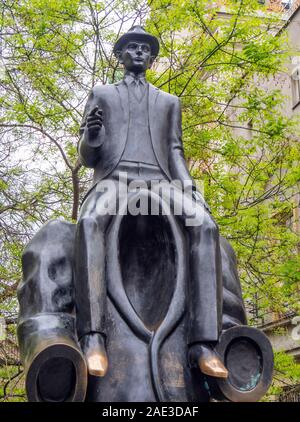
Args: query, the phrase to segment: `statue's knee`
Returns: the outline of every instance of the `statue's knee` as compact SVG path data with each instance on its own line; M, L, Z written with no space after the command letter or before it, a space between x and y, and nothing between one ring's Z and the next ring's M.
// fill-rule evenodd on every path
M63 221L58 219L53 219L51 220L45 224L44 228L48 230L61 229L61 227L67 223Z
M97 229L98 231L98 224L95 218L91 217L84 217L80 219L78 223L78 228L79 232L95 232Z

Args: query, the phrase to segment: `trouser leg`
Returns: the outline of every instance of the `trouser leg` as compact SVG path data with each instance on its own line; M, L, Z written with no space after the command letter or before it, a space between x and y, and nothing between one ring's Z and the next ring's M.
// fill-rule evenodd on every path
M189 344L197 342L213 342L218 340L221 329L222 315L222 280L221 259L218 227L207 213L205 214L202 225L198 227L192 227L188 228L190 241L190 266L189 301L189 329L188 340Z
M93 333L99 333L105 335L106 298L107 294L105 275L105 232L113 216L101 214L97 206L101 194L94 192L83 205L77 227L75 243L75 294L77 331L79 339L86 334Z
M174 196L174 202L182 201L182 219L189 236L189 262L190 274L188 286L188 302L189 320L188 341L189 345L198 342L214 342L218 340L221 329L222 317L222 275L219 233L218 227L209 213L199 203L195 208L195 203L191 197L183 196L182 192L175 191Z
M105 320L106 292L104 268L105 257L104 240L104 234L99 228L96 220L91 217L84 217L78 223L76 237L75 260L75 294L76 310L77 332L79 338L90 332L96 332L105 333Z

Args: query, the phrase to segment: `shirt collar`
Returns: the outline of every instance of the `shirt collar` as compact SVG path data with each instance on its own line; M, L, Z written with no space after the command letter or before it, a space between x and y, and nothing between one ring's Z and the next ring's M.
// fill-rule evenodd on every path
M133 81L139 81L142 85L146 85L147 83L147 82L144 75L137 76L134 74L129 72L127 73L126 73L124 77L124 81L128 87Z

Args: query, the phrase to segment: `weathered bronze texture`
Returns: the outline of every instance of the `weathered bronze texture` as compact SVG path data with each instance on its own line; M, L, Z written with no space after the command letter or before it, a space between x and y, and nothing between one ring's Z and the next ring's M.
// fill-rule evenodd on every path
M89 97L80 130L79 155L83 164L94 169L94 182L83 201L77 225L54 220L43 227L26 247L23 256L24 279L18 291L20 306L19 341L27 376L26 388L29 399L35 401L205 401L215 398L235 401L259 399L265 392L271 378L273 357L267 338L257 330L248 328L234 252L228 242L220 236L217 225L190 175L185 161L181 136L181 109L179 99L156 88L147 82L145 74L159 51L158 40L137 25L119 39L113 51L125 68L124 79L116 84L94 87ZM158 215L127 215L123 211L142 198L153 201L161 211L168 205L162 195L153 193L150 188L152 181L171 181L175 179L190 184L192 194L189 198L181 189L174 189L171 206L185 198L181 216L162 212ZM126 188L134 181L145 182L144 187L137 192L132 190L125 199L118 195L116 216L105 211L104 203L114 201L113 189L105 198L98 185L107 180L116 188ZM197 199L196 218L201 224L189 226L186 222ZM62 390L55 390L53 377L47 375L54 369L57 379L61 379ZM243 364L246 360L249 364L245 372ZM126 172L126 181L119 179Z
M74 313L74 306L73 253L75 234L75 225L60 221L51 221L41 228L24 250L22 259L23 273L23 281L18 288L18 297L20 306L18 326L18 336L21 356L25 371L27 396L30 401L83 401L86 395L87 379L87 372L85 360L77 340Z

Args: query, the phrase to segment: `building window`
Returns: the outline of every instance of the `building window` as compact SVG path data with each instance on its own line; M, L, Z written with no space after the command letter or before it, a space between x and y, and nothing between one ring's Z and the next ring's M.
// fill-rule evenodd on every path
M297 106L299 104L300 100L300 68L297 68L292 72L291 77L292 94L293 108Z

